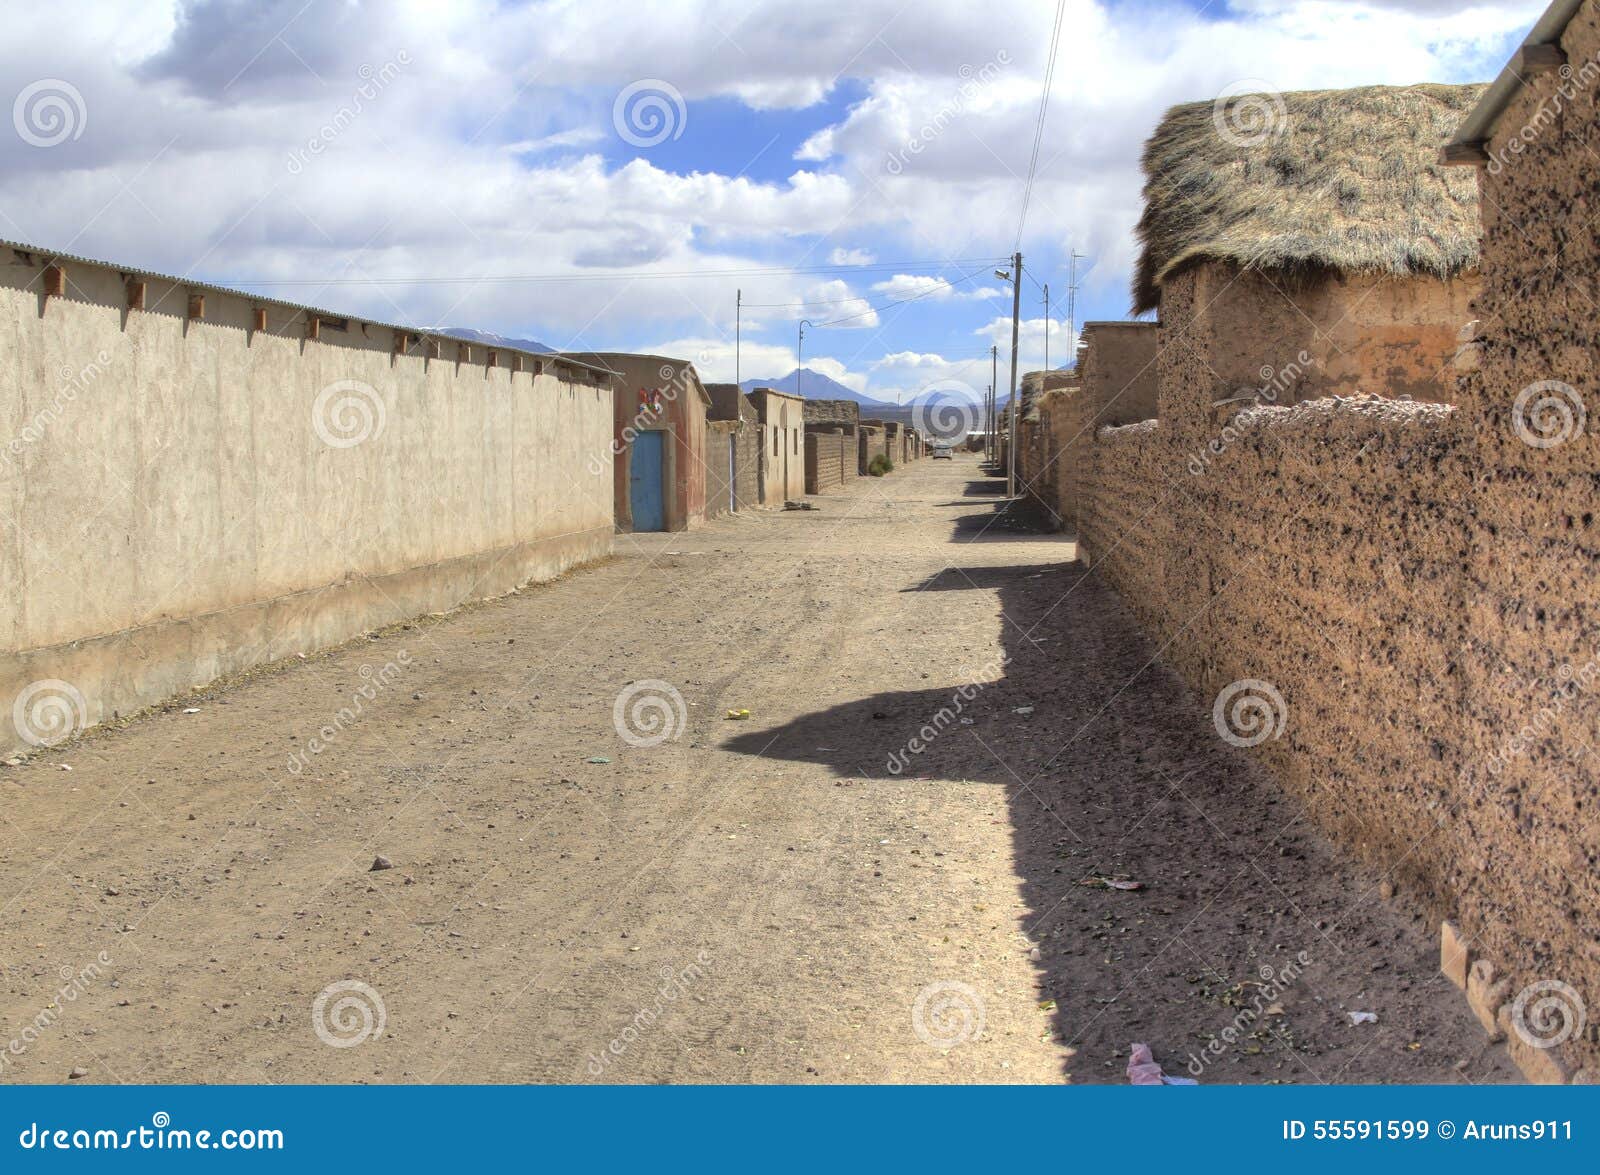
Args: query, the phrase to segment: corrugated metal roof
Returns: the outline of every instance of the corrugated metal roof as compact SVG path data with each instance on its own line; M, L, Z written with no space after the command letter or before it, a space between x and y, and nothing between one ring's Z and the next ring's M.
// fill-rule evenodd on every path
M552 363L557 361L607 376L613 376L619 373L601 365L572 358L564 354L532 352L517 348L474 343L422 327L389 323L362 316L255 294L247 291L145 269L48 249L41 246L0 238L0 247L34 255L46 264L58 262L64 265L88 265L114 271L120 274L167 282L189 289L244 299L257 305L270 306L330 319L347 319L386 329L413 333L491 349L498 353L517 354Z

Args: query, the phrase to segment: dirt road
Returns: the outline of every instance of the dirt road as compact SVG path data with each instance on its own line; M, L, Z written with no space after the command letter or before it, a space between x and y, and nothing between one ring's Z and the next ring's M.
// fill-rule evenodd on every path
M617 558L551 584L250 677L0 771L0 1081L217 1082L863 1081L1122 1082L1130 1041L1148 1041L1169 1070L1212 1081L1486 1081L1511 1075L1437 971L1433 934L1408 910L1378 898L1379 873L1349 865L1212 730L1208 708L1161 669L1114 597L1073 563L1070 542L993 524L993 487L970 459L923 463L816 501L818 510L723 520L688 534L620 537ZM1121 874L1145 883L1137 892L1080 884ZM1378 1024L1350 1025L1351 1010L1378 1012Z

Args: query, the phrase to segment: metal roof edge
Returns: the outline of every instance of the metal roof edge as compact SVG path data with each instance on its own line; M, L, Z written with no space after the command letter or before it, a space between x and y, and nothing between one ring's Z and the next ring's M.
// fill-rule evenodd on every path
M1485 142L1491 136L1500 117L1525 83L1523 77L1515 69L1518 54L1514 55L1490 85L1489 89L1463 120L1452 139L1445 145L1445 149L1468 147ZM1562 34L1585 0L1553 0L1519 47L1519 52L1528 47L1559 43Z

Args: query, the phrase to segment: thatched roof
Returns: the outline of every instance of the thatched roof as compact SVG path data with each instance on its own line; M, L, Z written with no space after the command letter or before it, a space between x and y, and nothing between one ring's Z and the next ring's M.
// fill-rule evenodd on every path
M1438 150L1487 88L1483 85L1423 85L1240 96L1172 107L1144 150L1145 209L1137 230L1143 248L1134 280L1134 311L1139 314L1158 306L1160 284L1185 265L1204 259L1233 261L1243 267L1450 276L1478 266L1480 230L1476 176L1468 169L1442 168Z

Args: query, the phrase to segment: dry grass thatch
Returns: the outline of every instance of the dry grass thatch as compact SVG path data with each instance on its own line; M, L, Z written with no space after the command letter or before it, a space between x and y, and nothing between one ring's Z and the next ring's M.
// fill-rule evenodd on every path
M1145 209L1137 230L1143 247L1134 281L1134 312L1156 308L1160 284L1183 266L1201 259L1228 260L1245 267L1447 276L1477 267L1481 232L1474 170L1440 166L1439 150L1487 87L1426 84L1242 96L1172 107L1145 147Z

